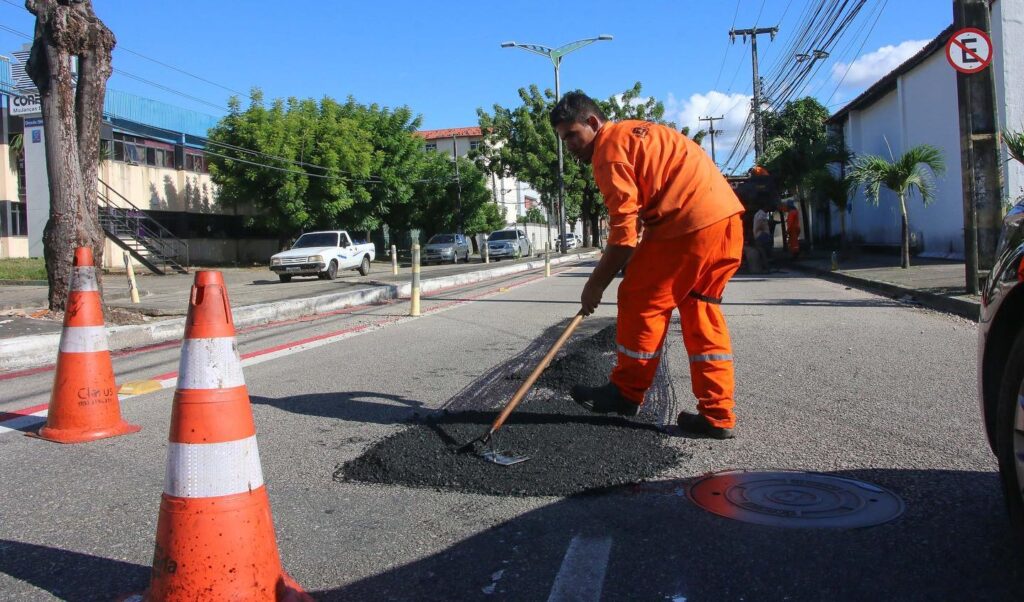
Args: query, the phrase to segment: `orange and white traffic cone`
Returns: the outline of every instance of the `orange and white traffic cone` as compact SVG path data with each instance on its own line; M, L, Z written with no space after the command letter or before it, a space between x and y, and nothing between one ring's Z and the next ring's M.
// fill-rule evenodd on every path
M255 434L255 426L235 340L235 331L227 292L220 272L198 271L192 289L171 416L167 467L158 521L150 587L144 595L145 600L236 600L257 601L312 600L281 567L268 495L264 483Z
M68 296L53 386L46 424L34 435L40 438L61 443L81 443L140 431L140 427L128 423L122 419L104 322L103 313L91 248L80 247L75 250L71 280L71 288Z

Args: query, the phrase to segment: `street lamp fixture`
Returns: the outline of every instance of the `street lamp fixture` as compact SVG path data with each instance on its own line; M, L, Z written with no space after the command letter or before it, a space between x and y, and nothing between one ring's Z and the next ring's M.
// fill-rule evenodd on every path
M560 101L560 67L562 59L565 55L598 41L611 41L614 36L607 34L602 34L595 37L578 40L554 49L546 46L534 44L521 44L514 41L501 42L501 48L519 48L532 53L547 57L553 63L555 79L555 102ZM558 147L558 181L559 187L558 202L559 238L558 247L559 251L564 252L565 231L566 223L564 201L564 170L563 147L561 138L556 136Z

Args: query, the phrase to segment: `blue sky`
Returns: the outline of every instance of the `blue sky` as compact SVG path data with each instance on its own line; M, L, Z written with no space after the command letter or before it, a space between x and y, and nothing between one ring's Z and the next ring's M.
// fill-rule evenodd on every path
M728 117L716 126L727 131L719 140L719 149L730 146L745 118L751 87L749 43L728 44L729 27L780 26L776 41L759 39L762 75L772 75L807 10L819 0L616 1L390 2L224 0L220 1L177 0L173 2L93 0L97 13L115 33L120 48L114 54L115 73L108 86L214 115L222 115L230 89L245 92L259 85L268 97L354 97L361 102L392 106L407 105L422 115L424 129L476 125L476 108L517 104L517 88L533 83L553 88L553 69L546 58L498 45L506 40L555 46L607 32L615 40L593 44L563 59L562 90L579 88L594 96L607 97L642 81L645 93L665 102L671 118L681 125L697 125L695 118L712 110ZM835 110L951 24L951 2L932 0L868 0L859 17L805 90ZM31 34L34 20L17 0L0 0L0 26ZM19 48L26 39L0 29L0 53ZM146 55L219 85L207 83L147 60L128 51ZM132 74L210 103L201 103L133 79Z

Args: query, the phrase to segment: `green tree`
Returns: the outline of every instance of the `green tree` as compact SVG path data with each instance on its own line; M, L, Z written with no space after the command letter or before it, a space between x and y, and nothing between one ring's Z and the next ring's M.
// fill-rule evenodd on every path
M546 215L537 207L532 207L524 214L524 222L529 223L546 224L548 220Z
M415 193L414 182L426 167L427 159L422 139L415 135L421 124L422 119L405 106L392 110L373 104L368 106L359 104L351 96L343 107L342 114L355 121L368 135L372 150L368 172L373 174L370 180L354 180L351 185L359 197L367 202L353 204L342 212L342 221L351 229L369 232L386 225L393 229L407 229L412 226L410 220L415 212Z
M336 227L339 214L359 200L366 201L366 194L350 188L350 178L368 178L370 174L372 147L368 134L360 128L358 123L342 115L339 105L328 98L319 103L313 100L277 99L267 108L261 90L255 89L251 94L249 107L243 111L238 98L229 99L229 114L210 131L208 148L211 179L220 187L220 200L229 205L252 203L258 211L249 221L275 231L281 244L306 229Z
M825 142L827 137L825 123L830 115L828 109L813 97L806 97L787 102L779 112L766 111L762 113L765 140L780 138L792 141L799 141L809 146Z
M807 97L789 102L778 112L767 112L763 114L766 140L765 149L757 163L764 167L775 177L782 187L788 190L800 204L804 222L803 227L809 246L813 249L812 229L813 223L812 213L810 209L813 198L807 195L809 178L828 164L834 162L846 162L845 150L837 148L828 138L825 123L829 115L828 110L814 98Z
M826 168L818 170L811 175L808 181L814 195L819 201L832 203L837 209L840 219L840 247L845 249L848 244L846 225L846 216L851 198L857 186L852 175L839 176Z
M911 148L898 159L894 158L890 161L878 156L870 155L858 158L853 164L852 177L857 184L864 186L867 198L876 205L879 203L880 191L884 187L895 193L898 199L901 213L901 268L910 267L909 250L909 228L906 199L917 191L926 207L934 200L935 190L934 178L942 175L946 169L940 149L926 144Z
M456 180L453 163L447 156L434 152L427 152L423 158L424 164L419 179L413 186L416 203L411 219L411 227L421 229L428 236L438 233L458 231L461 220L466 234L488 233L505 225L500 208L494 203L483 171L473 162L464 158L458 158L459 176Z

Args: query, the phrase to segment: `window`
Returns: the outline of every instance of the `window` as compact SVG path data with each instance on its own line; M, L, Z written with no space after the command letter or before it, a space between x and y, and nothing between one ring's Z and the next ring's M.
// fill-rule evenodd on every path
M482 141L478 140L472 140L474 141L470 141L470 150L477 150L480 146Z
M135 144L124 143L124 162L132 164L140 164L142 161L143 154L144 149Z
M206 173L206 168L204 156L198 154L186 153L185 158L185 170L201 173Z
M173 152L162 149L148 147L145 149L146 153L146 165L158 167L173 167Z
M437 144L433 142L430 142L425 144L424 149L426 151L436 151L437 149Z
M26 204L18 202L10 202L10 227L9 236L27 236L27 213Z

